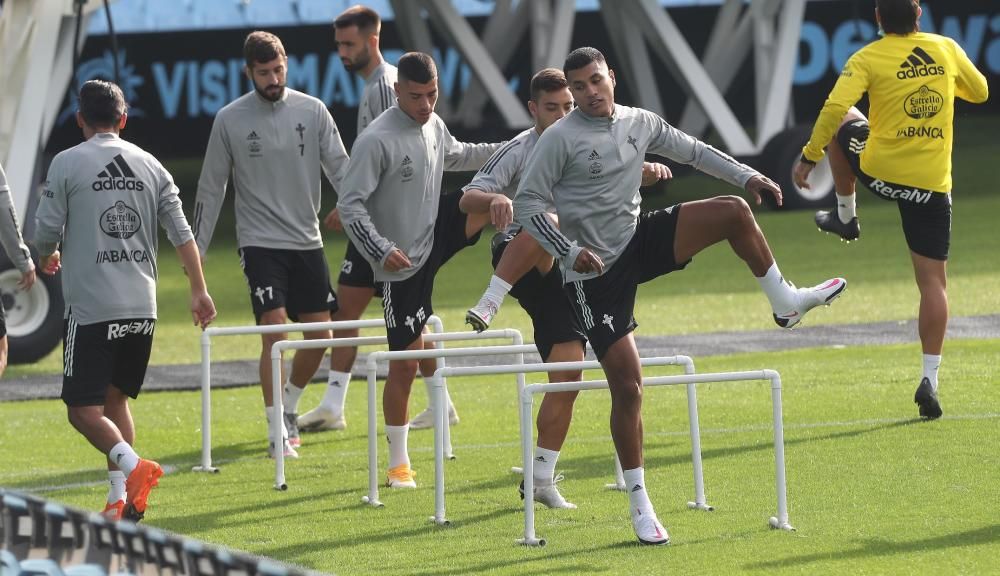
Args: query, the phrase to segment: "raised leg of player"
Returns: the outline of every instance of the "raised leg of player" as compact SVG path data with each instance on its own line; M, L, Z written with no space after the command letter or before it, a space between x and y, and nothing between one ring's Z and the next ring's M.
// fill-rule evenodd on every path
M775 262L766 240L756 221L750 208L746 201L736 196L720 196L714 198L683 203L678 219L674 247L676 262L684 262L693 257L702 250L723 240L728 241L736 255L746 262L754 276L761 277L765 275L769 267Z
M709 199L684 203L679 214L675 235L674 250L676 262L685 262L707 247L724 240L728 241L735 254L744 260L760 284L771 305L775 322L786 329L798 324L807 312L818 305L830 303L841 294L847 283L841 278L832 278L822 284L807 288L798 289L784 278L779 270L764 236L757 223L747 202L737 196L721 196Z
M475 306L467 311L466 322L479 332L487 329L500 308L507 293L522 277L534 268L538 268L541 273L546 274L554 264L553 259L530 234L523 233L515 236L508 244L496 267L495 272L486 290Z
M533 268L537 268L544 274L550 270L554 262L552 258L530 234L523 233L515 236L508 244L495 270L495 275L512 285L518 281Z

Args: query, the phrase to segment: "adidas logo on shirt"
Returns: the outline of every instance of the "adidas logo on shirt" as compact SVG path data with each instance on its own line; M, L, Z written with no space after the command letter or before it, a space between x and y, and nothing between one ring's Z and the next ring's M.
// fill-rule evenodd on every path
M143 182L137 178L121 154L117 154L112 161L106 165L105 169L98 173L97 178L92 184L93 191L110 191L115 190L144 191L145 187Z
M598 160L602 157L595 151L597 150L592 150L591 154L588 156L588 160L591 161Z
M259 140L260 138L256 133L256 132L252 130L249 134L246 139L249 141L254 140Z
M408 155L406 155L402 161L402 166L406 166L411 164L412 162Z
M897 73L897 78L901 80L933 76L944 75L945 71L944 67L936 64L935 60L925 51L921 47L916 46L901 64L900 69Z

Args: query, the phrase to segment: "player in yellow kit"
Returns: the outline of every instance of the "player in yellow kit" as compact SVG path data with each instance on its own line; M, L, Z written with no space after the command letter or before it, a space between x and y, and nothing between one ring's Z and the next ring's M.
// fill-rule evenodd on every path
M951 228L951 159L955 97L977 104L988 99L988 84L958 44L948 37L919 32L920 0L877 0L875 16L884 37L855 52L845 65L816 122L812 135L792 175L797 186L807 187L806 178L827 147L834 176L838 205L837 210L817 212L815 220L821 230L839 235L847 241L859 238L860 228L855 207L855 183L858 179L877 196L897 203L920 294L919 331L923 353L923 376L914 396L921 416L932 420L943 415L937 396L937 375L948 317L946 270ZM866 91L870 99L870 122L854 105Z

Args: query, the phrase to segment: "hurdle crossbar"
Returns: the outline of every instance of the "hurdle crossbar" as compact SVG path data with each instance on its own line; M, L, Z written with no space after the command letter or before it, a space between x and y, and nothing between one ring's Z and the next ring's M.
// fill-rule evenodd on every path
M370 398L374 398L376 391L375 373L374 368L379 360L416 360L428 358L440 358L453 357L515 355L518 362L523 364L523 354L537 351L536 345L522 345L519 331L512 330L518 334L514 344L502 346L489 346L458 348L430 351L426 350L412 350L381 352L372 353L368 358L369 379L368 386ZM446 366L440 366L430 380L434 391L430 400L434 413L435 493L436 507L443 507L444 473L444 459L451 456L450 437L447 416L447 405L436 401L440 378L436 375ZM383 506L379 499L377 473L378 469L376 440L377 432L373 424L376 418L374 402L369 402L369 493L361 500L373 506ZM524 385L524 374L517 374L516 378L519 391ZM431 520L436 522L436 516L432 516ZM447 524L446 520L437 523ZM438 500L442 501L440 505L436 504ZM445 412L441 411L443 405Z
M777 504L777 516L769 517L769 524L772 528L793 531L788 515L784 454L780 375L775 370L766 370L719 373L705 373L680 376L659 376L643 378L643 387L653 386L760 380L767 380L771 382L775 464L775 484ZM609 386L606 380L573 382L569 383L535 384L526 386L521 394L521 408L522 416L531 414L534 394L565 391L605 389ZM529 498L525 498L525 535L518 542L527 545L545 545L544 539L538 539L534 531L533 502ZM525 456L525 493L530 494L533 487L532 467L534 461L530 458L531 432L529 427L527 435L522 435L522 451Z
M435 409L442 405L447 376L517 374L519 379L518 396L523 399L527 387L521 384L526 373L596 369L602 366L596 361L561 362L463 367L441 367L436 371L432 384ZM695 473L696 499L704 506L692 506L700 509L712 510L705 502L702 473L696 397L692 384L689 388L689 415L692 426L693 457ZM533 494L533 460L530 443L532 436L531 407L526 411L520 410L519 420L522 442L522 461L526 495ZM666 357L640 358L641 366L683 365L687 375L672 378L691 378L694 372L693 360L689 356L677 355ZM534 521L533 498L525 497L525 544L544 545L544 541L534 537ZM437 524L448 524L445 514L443 471L435 494L435 515L430 519ZM444 456L442 447L436 444L435 455L437 469L437 460L443 462ZM528 437L528 443L524 444L524 437Z
M340 330L385 327L384 319L370 319L366 320L336 321L271 325L209 327L203 330L201 337L201 393L202 415L202 452L200 465L192 468L192 471L218 473L218 468L213 465L211 451L211 340L213 336L226 336L281 333L286 332L306 332L322 330ZM386 344L385 336L355 338L353 346ZM439 316L433 315L428 318L427 324L436 333L443 333L443 324Z
M367 364L369 372L368 383L369 483L369 491L368 502L374 506L380 506L377 495L377 477L375 473L377 465L377 449L376 438L377 434L376 393L375 388L377 359L385 359L387 354L410 355L406 358L441 358L463 355L454 353L458 350L485 350L498 347L485 347L467 348L421 350L390 352L379 351L369 354ZM283 350L295 350L358 345L355 338L338 338L340 339L286 340L276 342L271 348L272 366L272 383L275 412L279 414L282 410L282 401L279 363ZM424 341L438 343L460 341L499 339L509 339L521 346L523 341L519 331L512 329L497 330L432 333L423 335ZM285 475L283 450L275 449L275 490L288 490ZM271 424L271 438L282 438L282 421L276 417ZM436 410L436 420L440 420L440 410ZM386 343L383 336L381 343Z

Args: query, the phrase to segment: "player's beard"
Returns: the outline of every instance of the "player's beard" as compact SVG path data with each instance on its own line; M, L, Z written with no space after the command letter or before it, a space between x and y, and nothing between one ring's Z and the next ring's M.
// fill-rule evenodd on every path
M356 60L342 59L342 63L348 72L358 72L365 69L370 62L371 58L370 53L366 50L357 56Z
M281 100L285 89L285 85L272 85L268 86L263 89L259 88L255 83L255 89L262 98L268 101L275 102Z

